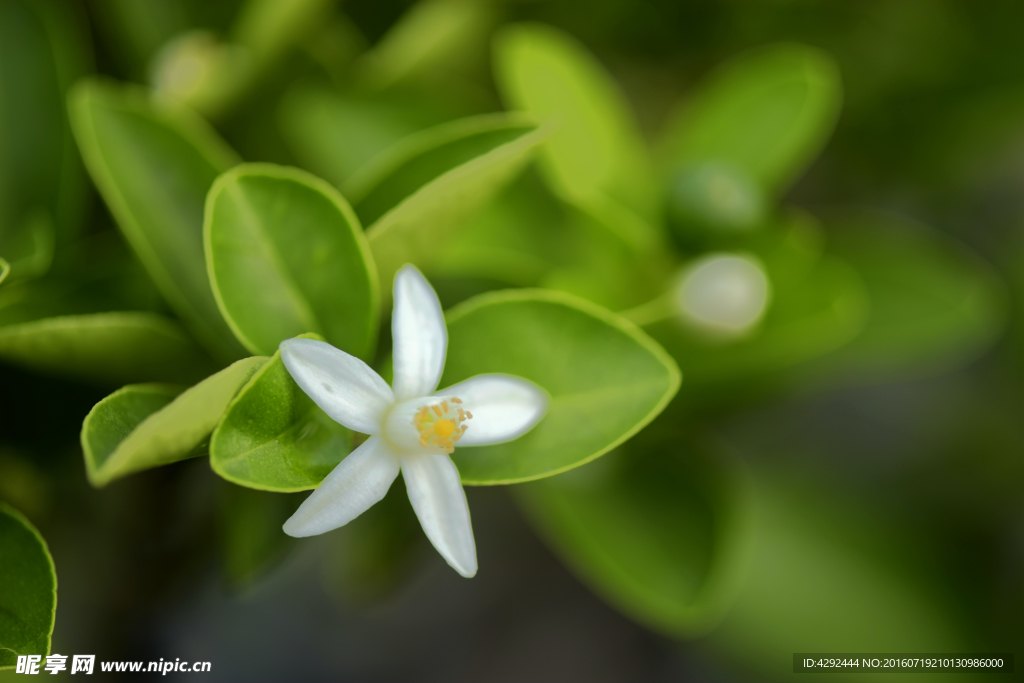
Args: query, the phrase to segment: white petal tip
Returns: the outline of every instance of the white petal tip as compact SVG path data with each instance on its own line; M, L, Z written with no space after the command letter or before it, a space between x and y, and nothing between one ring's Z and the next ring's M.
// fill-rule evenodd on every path
M302 341L314 341L312 340L304 340L297 338L290 338L284 340L279 343L279 350L285 352L290 350L294 350L297 346L301 346Z
M420 271L416 266L411 263L406 263L398 269L396 273L396 277L401 276L404 274L414 273L420 275L421 275Z
M311 532L307 529L303 529L303 524L293 516L286 521L283 526L282 529L286 535L297 538L301 538L316 535L316 532Z
M444 367L447 344L447 335L443 311L436 293L427 280L415 266L406 263L396 274L394 281L394 308L392 322L394 380L392 384L396 398L403 400L428 395L436 389Z
M519 438L531 430L542 420L549 410L551 399L547 391L530 380L515 376L496 373L477 376L447 388L438 394L458 396L473 414L468 430L459 442L458 446L482 446L502 443Z
M477 559L475 554L470 558L463 558L463 561L456 561L454 558L442 556L452 569L453 569L460 575L465 578L472 578L476 575L478 570Z
M441 552L442 556L449 565L453 569L464 578L472 578L477 574L478 568L477 559L475 549L475 543L473 543L471 548L463 549L463 554L470 555L467 557L456 558L451 556L452 550L451 548L446 549L447 552ZM469 550L469 552L464 551Z

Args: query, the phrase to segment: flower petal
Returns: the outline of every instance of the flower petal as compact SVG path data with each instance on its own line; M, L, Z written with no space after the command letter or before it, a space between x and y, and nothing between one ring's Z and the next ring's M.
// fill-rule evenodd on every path
M435 292L422 274L414 266L406 264L397 272L394 283L394 309L392 322L394 369L394 394L399 401L428 395L436 389L444 367L447 344L447 333L440 303Z
M429 539L448 564L463 576L469 578L475 575L477 570L477 559L468 506L457 469L448 455L423 454L401 457L401 468L410 500L424 531Z
M445 389L437 394L458 397L473 416L467 423L468 429L458 442L458 447L489 445L514 440L529 431L546 413L550 400L547 392L529 380L510 375L498 374L484 374L469 379Z
M282 529L290 536L303 537L321 534L347 524L383 498L398 474L400 468L399 459L380 437L372 437L343 459L285 523Z
M283 341L280 345L281 357L290 375L308 396L335 421L354 431L367 434L379 434L384 416L394 402L394 395L384 380L364 362L324 342L311 339L296 338Z

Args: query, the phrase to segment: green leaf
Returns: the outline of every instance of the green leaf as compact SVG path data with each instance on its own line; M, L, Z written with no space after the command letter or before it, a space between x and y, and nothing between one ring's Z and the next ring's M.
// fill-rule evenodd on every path
M1007 317L1007 289L990 266L964 246L940 233L895 217L867 212L829 220L831 249L858 270L865 283L871 311L862 332L850 344L823 359L813 373L835 379L858 382L938 373L967 363L989 348L1003 331Z
M8 234L0 235L0 253L4 254L9 267L12 281L32 278L42 276L49 270L54 256L56 229L47 210L41 207L37 207L25 216L21 224Z
M110 0L93 19L96 23L94 28L102 38L105 49L110 49L110 56L114 61L109 65L120 73L126 73L131 80L141 82L151 75L154 58L163 47L178 34L189 29L190 19L182 4L167 0L159 0L143 6L129 0Z
M202 447L220 420L228 404L238 391L267 359L258 357L241 360L182 393L181 387L155 384L129 385L103 399L92 409L83 422L81 440L89 480L95 487L102 487L114 480L129 474L204 454Z
M757 382L780 379L782 373L843 346L856 336L864 324L868 308L864 286L856 271L838 259L826 256L797 285L775 291L767 312L759 327L740 339L712 339L685 326L680 319L670 318L646 327L647 331L687 368L688 400L733 400L741 393L751 391ZM770 281L777 281L780 271L766 263Z
M538 286L570 292L614 310L634 306L655 296L662 290L674 264L671 250L652 248L660 242L653 228L625 207L606 197L594 195L587 201L568 201L557 199L534 173L526 172L468 223L458 239L448 246L429 271L433 278L470 278L520 286Z
M281 492L292 492L315 488L332 469L348 454L351 448L351 433L330 418L312 402L291 378L277 352L252 378L233 400L213 434L210 444L211 465L216 473L231 482L250 488Z
M310 86L299 86L289 91L281 102L278 118L282 133L291 150L303 166L340 188L359 170L400 140L416 132L441 123L447 118L444 112L436 111L418 100L393 96L386 98L352 94L341 95L334 90Z
M213 369L210 359L174 321L154 313L142 312L112 312L81 315L58 316L0 326L0 358L36 371L67 376L108 385L141 380L180 380L199 377Z
M775 474L757 471L753 479L755 520L743 585L725 620L704 642L733 667L743 666L774 680L791 680L791 670L783 671L777 653L807 652L977 652L965 638L949 586L943 585L936 562L913 534L900 529L900 520L883 516L841 495L836 484L788 481ZM841 680L863 680L861 673ZM930 558L924 565L917 558Z
M300 170L264 164L244 164L221 176L214 184L207 199L205 230L207 263L218 305L239 340L254 354L272 355L282 340L312 332L352 355L366 358L374 351L378 322L378 285L375 267L357 218L337 191L323 181Z
M131 253L121 236L112 230L77 241L74 249L63 253L59 265L44 277L25 281L9 281L0 296L0 326L63 315L110 312L119 310L160 312L166 310L166 306L145 271Z
M10 266L8 262L2 258L0 258L0 285L6 280L9 275L10 271Z
M45 542L33 526L19 513L5 504L0 503L0 568L0 670L15 666L19 655L48 655L55 617L57 580L53 562Z
M438 256L429 272L432 283L439 278L486 279L522 287L539 286L544 276L553 268L567 260L576 246L566 227L565 204L552 195L534 171L526 171L467 223L459 236Z
M203 121L182 110L161 105L136 88L90 79L73 88L69 102L72 123L86 166L121 229L165 297L203 343L220 360L229 361L245 355L220 314L206 273L202 234L204 198L217 175L238 163L235 156Z
M47 237L48 251L39 254L45 271L56 241L62 244L77 233L87 213L85 181L66 117L65 92L72 81L91 69L89 51L82 34L85 22L77 3L40 2L11 0L0 5L0 99L0 253L10 262L16 274L20 267L14 262L35 252L12 253L13 243L31 247L39 236L23 232L33 227L32 214L46 214L50 223Z
M399 83L436 77L453 69L483 62L487 35L495 19L494 7L489 3L476 0L423 0L412 6L374 47L363 56L358 67L361 78L366 84L376 88L385 88Z
M224 578L233 590L241 590L249 586L283 557L296 540L282 531L283 523L294 513L304 496L265 492L226 483L222 487L220 511L222 565Z
M675 255L664 245L659 249L653 248L660 243L652 227L625 207L606 197L595 195L588 201L565 201L567 236L570 245L565 262L547 274L542 283L544 287L568 292L587 299L612 310L623 310L646 302L662 291L675 266Z
M543 290L522 290L480 295L454 308L448 314L449 346L442 388L481 373L506 373L532 380L548 392L552 400L547 415L531 432L512 442L492 446L457 449L453 456L465 484L506 484L550 476L593 460L633 436L665 407L679 387L681 376L674 361L637 327L607 311L572 296Z
M577 470L514 489L534 526L574 571L600 595L629 616L654 629L674 637L692 637L708 632L724 615L739 588L749 539L751 515L748 487L742 474L722 456L705 452L677 436L638 449L635 440L608 456Z
M287 49L297 44L320 27L332 10L331 0L299 0L282 4L276 0L247 0L232 30L233 41L248 50L264 67L280 58Z
M383 294L390 292L393 275L404 263L413 263L426 270L458 235L469 217L486 204L523 166L546 133L518 116L499 114L461 120L425 131L403 140L347 184L346 191L364 225L370 225L367 237L377 265Z
M185 31L167 42L155 56L150 70L155 91L161 96L186 105L207 116L220 116L237 104L287 53L290 48L320 28L332 9L332 0L294 0L282 3L275 0L248 0L241 9L231 32L230 42L222 42L213 32L203 29Z
M648 152L624 96L611 77L589 51L571 36L552 27L539 24L519 24L505 29L496 37L494 58L497 84L509 107L528 112L542 121L552 121L557 129L545 143L542 158L545 170L554 187L572 197L608 194L643 216L651 216L656 192Z
M669 181L667 208L671 226L678 241L687 251L698 252L707 250L708 242L744 236L763 226L768 207L761 187L746 173L729 165L716 162L681 167Z
M690 98L669 126L663 143L664 161L668 172L713 162L729 165L746 174L769 194L778 195L785 191L825 144L836 122L841 103L841 84L837 67L827 55L813 48L796 44L780 44L752 51L723 66Z
M149 279L118 234L109 231L77 242L75 250L62 254L60 266L43 278L4 284L0 291L0 358L48 373L80 378L109 387L131 382L168 380L178 382L199 380L218 368L176 322L152 311L165 308Z
M815 360L850 342L863 329L869 306L864 284L856 270L832 255L823 256L825 237L816 219L802 212L788 211L762 230L732 244L736 253L754 258L762 267L771 291L763 318L743 334L721 337L694 326L681 314L677 300L681 273L671 281L663 296L621 314L641 326L687 369L687 390L683 402L734 402L738 397L760 391L768 385L792 382L795 368L812 366Z

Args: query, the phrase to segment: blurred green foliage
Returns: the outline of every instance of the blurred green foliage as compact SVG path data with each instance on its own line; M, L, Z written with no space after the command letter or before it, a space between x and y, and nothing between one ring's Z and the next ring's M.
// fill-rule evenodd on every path
M744 678L784 679L793 651L1006 651L1024 635L1019 537L1024 445L1024 204L1021 200L1024 63L1019 56L1020 5L1008 2L691 3L666 0L569 2L250 0L210 3L193 0L4 0L0 16L0 497L63 537L71 526L96 540L116 586L94 591L118 615L160 600L161 591L217 553L229 587L246 591L296 546L279 530L303 491L314 487L357 443L295 387L275 352L281 339L315 334L388 372L390 284L397 268L412 261L433 281L449 314L450 351L443 386L482 372L507 372L533 379L553 397L549 417L520 441L454 453L464 484L515 484L514 497L533 527L571 571L611 606L654 632L694 643L692 653ZM410 576L422 540L404 500L393 494L351 527L328 536L327 590L355 603L385 600ZM45 545L27 521L4 506L0 575L22 572L27 592L0 598L0 649L46 652L52 623L53 572ZM145 565L131 539L160 538L175 548L172 562ZM192 475L187 463L145 471L207 454L221 481ZM74 576L77 546L69 542L56 564ZM722 258L749 264L747 271L697 269ZM125 635L111 619L109 644Z

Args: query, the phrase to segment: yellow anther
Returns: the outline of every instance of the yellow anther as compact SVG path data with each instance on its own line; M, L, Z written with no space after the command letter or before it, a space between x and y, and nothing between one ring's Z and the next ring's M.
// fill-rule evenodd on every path
M452 453L456 444L466 431L467 426L462 423L473 416L457 405L463 402L456 398L450 398L437 404L423 406L416 413L411 423L419 433L419 444L425 448L439 448L446 453Z

